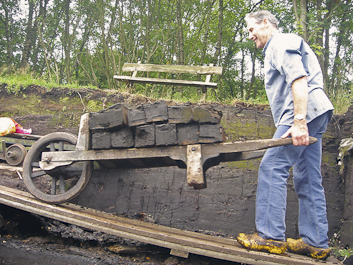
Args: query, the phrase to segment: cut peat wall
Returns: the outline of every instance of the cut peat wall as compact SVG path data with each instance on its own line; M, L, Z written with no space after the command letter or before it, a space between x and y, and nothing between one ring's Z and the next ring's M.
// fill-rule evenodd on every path
M255 232L255 202L258 167L261 159L224 163L206 170L207 188L203 190L195 190L186 184L186 170L175 167L142 169L127 169L101 170L94 172L91 180L87 187L81 195L74 200L81 205L122 215L131 216L142 215L147 216L149 221L172 227L194 231L208 231L212 233L223 233L234 237L240 232ZM340 133L337 129L337 123L340 117L334 117L323 139L323 159L322 172L327 201L329 225L329 238L340 230L344 207L344 187L336 161ZM230 107L218 106L217 109L223 112L221 124L225 130L227 140L239 140L266 139L271 138L275 130L269 109L261 110L250 107ZM287 227L287 237L298 237L298 204L292 181L292 175L288 181L288 200L286 221Z

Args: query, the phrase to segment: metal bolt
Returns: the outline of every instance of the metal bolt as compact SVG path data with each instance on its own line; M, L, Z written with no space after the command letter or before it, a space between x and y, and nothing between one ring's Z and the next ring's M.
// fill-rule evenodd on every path
M53 157L49 157L43 161L46 162L48 164L51 162L52 158Z
M15 152L8 151L7 153L7 157L10 158L16 159L17 157L17 153Z
M192 151L195 151L197 149L194 147L192 147Z

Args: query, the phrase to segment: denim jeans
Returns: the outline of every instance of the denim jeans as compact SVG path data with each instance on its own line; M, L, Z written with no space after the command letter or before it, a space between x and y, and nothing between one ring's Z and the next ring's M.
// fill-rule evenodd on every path
M321 166L322 148L322 134L326 131L327 125L331 116L331 112L327 112L308 123L309 135L318 138L317 142L308 146L298 146L290 145L271 148L267 150L263 158L259 169L256 199L256 226L259 236L266 239L272 239L285 241L285 218L287 195L287 179L289 175L289 170L293 165L293 179L295 190L297 194L299 202L299 234L305 243L315 247L324 248L328 248L328 227L325 196L322 184ZM291 127L281 125L278 126L273 138L279 138Z

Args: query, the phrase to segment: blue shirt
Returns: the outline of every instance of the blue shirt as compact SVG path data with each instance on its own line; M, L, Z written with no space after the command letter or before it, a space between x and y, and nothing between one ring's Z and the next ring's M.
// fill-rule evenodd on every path
M268 99L270 104L275 126L282 125L292 126L294 117L294 109L292 89L291 86L296 79L307 76L308 88L307 123L326 112L335 109L323 90L323 76L319 62L315 54L307 43L300 37L294 34L276 33L268 40L263 50L265 58L264 62L265 78L265 86Z

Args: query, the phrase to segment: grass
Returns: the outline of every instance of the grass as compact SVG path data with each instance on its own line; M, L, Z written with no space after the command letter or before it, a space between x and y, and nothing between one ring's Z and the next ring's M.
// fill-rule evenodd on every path
M25 71L17 71L10 73L8 73L9 70L5 68L0 68L0 84L7 83L7 92L17 94L21 89L22 86L24 88L30 85L36 85L44 87L49 90L54 87L65 87L74 89L81 88L98 89L94 86L81 86L76 83L68 84L60 84L54 81L45 79L37 76L31 72Z
M339 90L341 91L336 91L330 95L330 99L335 108L334 114L343 114L347 112L349 107L352 105L353 99L352 91L350 90Z
M331 249L332 253L336 258L340 258L340 260L344 260L348 258L353 255L353 251L351 248L342 246L342 244L340 240L340 232L337 233L336 232L330 240Z
M0 68L0 84L7 83L7 91L10 93L17 94L21 89L29 86L30 85L36 85L44 87L49 90L54 87L64 87L74 89L82 88L95 89L99 89L94 86L84 86L77 83L67 84L60 84L54 81L40 77L28 71L16 71L5 68ZM126 93L133 95L155 99L172 100L178 102L187 102L198 103L201 96L197 89L193 88L184 88L182 94L177 91L173 93L169 90L164 88L149 86L142 87L140 85L132 91L124 85L119 90L119 92ZM239 102L245 103L247 105L268 105L268 101L264 92L259 94L256 99L245 100L240 98L236 98L224 100L218 100L215 90L208 89L207 98L207 103L217 103L233 105L237 104ZM338 115L345 113L352 104L353 100L353 93L349 90L336 91L329 96L335 108L334 113Z

